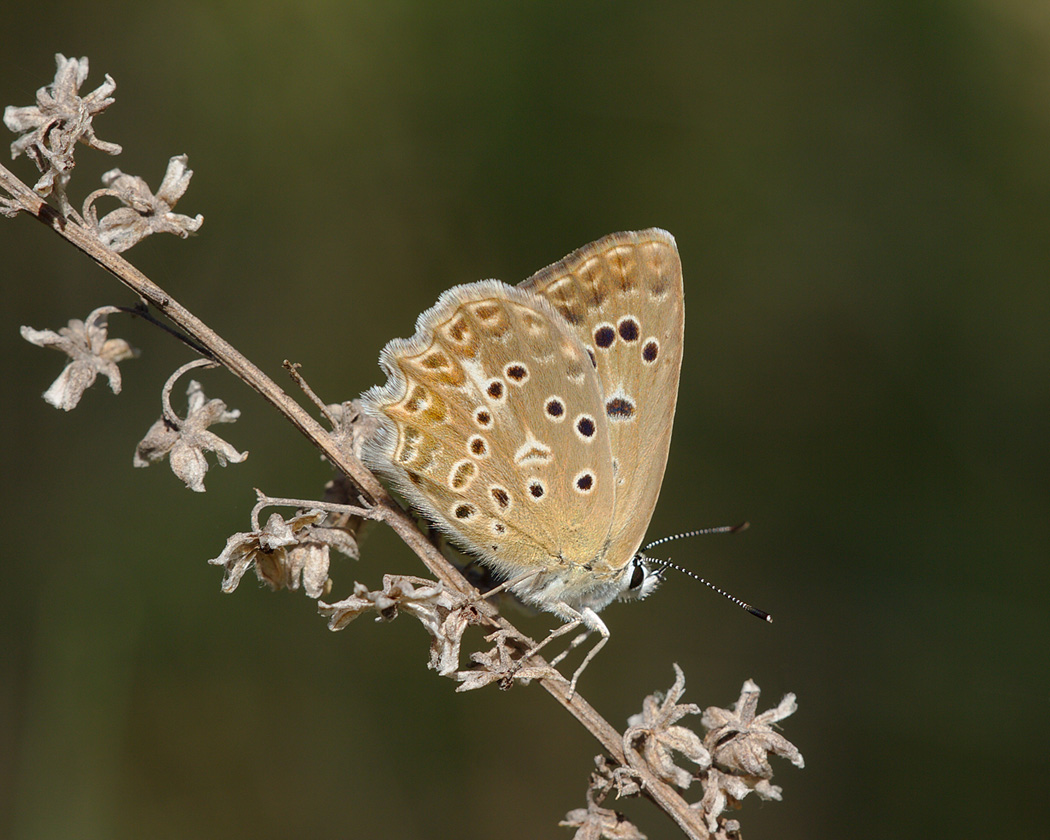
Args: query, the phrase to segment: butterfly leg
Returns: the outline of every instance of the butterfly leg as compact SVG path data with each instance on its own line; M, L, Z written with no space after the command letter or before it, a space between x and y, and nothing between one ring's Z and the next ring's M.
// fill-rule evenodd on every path
M567 605L556 605L563 608L556 611L551 610L558 618L562 619L565 623L551 631L545 639L534 646L522 656L520 661L523 663L528 659L535 655L549 643L555 639L578 628L585 620L583 615ZM564 653L555 660L560 661Z
M488 600L505 591L537 575L539 571L529 571L517 577L506 581L484 592L480 592L475 589L475 594L471 595L466 602L468 606L478 601Z
M605 624L594 610L586 606L581 612L582 623L587 627L588 631L593 631L599 633L601 637L591 649L573 675L570 685L569 695L570 699L574 695L577 682L583 672L599 651L608 641L610 637L610 632ZM588 634L584 633L582 637L574 641L570 648L577 646L577 640L581 643Z
M550 662L552 666L561 661L567 653L582 644L591 631L597 632L601 637L589 652L575 672L570 682L569 698L573 697L578 679L591 661L608 640L610 636L608 628L593 609L585 607L580 612L561 602L550 611L566 622L560 627L555 629L541 642L525 654L520 661L523 663L554 639L573 631L582 625L586 628L584 633L573 640L568 649Z
M552 659L549 664L554 668L571 652L585 641L590 636L590 630L586 630L576 637L564 651Z

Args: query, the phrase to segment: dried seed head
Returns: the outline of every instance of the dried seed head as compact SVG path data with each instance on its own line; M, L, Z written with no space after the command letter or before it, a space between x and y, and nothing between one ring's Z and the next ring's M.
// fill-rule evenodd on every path
M775 723L793 714L797 709L795 694L787 694L776 707L756 716L756 711L760 690L753 681L747 680L744 685L740 697L731 710L711 706L703 712L702 723L709 730L703 742L711 752L716 765L729 772L769 779L773 774L768 759L769 752L787 759L801 769L804 765L801 752L774 728Z
M319 612L329 618L329 629L338 631L366 612L375 612L377 621L395 619L402 611L418 619L432 636L431 654L428 666L445 677L458 670L461 639L466 627L471 623L473 614L470 607L455 607L456 600L438 583L411 576L384 575L383 589L372 591L362 584L355 583L353 596L333 604L319 603Z
M775 730L772 725L793 713L797 707L793 693L786 695L775 708L756 716L759 688L753 681L747 680L737 701L730 710L711 706L704 711L701 722L709 730L703 741L712 754L714 764L701 778L704 789L704 797L692 806L703 811L708 829L713 833L724 828L719 819L727 807L737 807L742 799L753 791L762 799L781 799L781 788L771 783L772 771L768 759L768 753L780 754L801 769L805 764L797 748Z
M33 188L40 196L47 196L54 190L59 196L63 214L68 216L71 209L65 197L65 187L74 166L74 150L78 142L113 156L122 152L119 145L102 141L95 136L91 120L115 102L111 95L115 89L115 82L107 74L105 83L83 97L79 96L79 89L88 76L88 58L68 59L63 54L55 54L57 69L53 83L36 91L37 105L22 107L7 106L4 112L4 123L11 131L23 134L11 144L12 159L24 153L35 163L42 176Z
M220 466L244 461L249 453L239 451L217 435L207 430L208 426L218 423L233 423L241 414L236 410L228 411L224 402L218 399L207 400L199 383L192 379L187 390L188 408L185 419L179 418L172 412L168 403L168 395L176 378L185 370L185 365L165 384L162 417L155 422L137 446L133 461L134 467L144 467L167 456L173 472L194 492L205 492L204 479L209 467L204 452L214 452Z
M628 719L629 727L624 735L624 750L633 767L636 760L642 760L658 778L684 789L691 785L693 773L675 765L673 753L681 753L702 771L711 765L711 757L700 737L689 728L674 724L686 715L699 714L699 707L694 704L677 704L684 693L684 673L675 664L676 680L666 696L658 692L645 698L642 712ZM640 756L637 748L641 745Z
M169 233L185 238L198 230L204 221L202 215L191 218L171 211L188 188L193 172L186 167L188 158L185 154L170 158L164 179L156 194L152 193L144 179L113 169L103 175L102 180L106 188L92 193L84 202L83 215L86 223L103 245L117 252L123 252L153 233ZM99 220L93 203L102 196L117 198L124 206L108 213Z
M84 393L94 382L100 373L107 377L113 394L119 394L121 390L121 375L116 363L137 356L138 352L122 339L108 339L107 315L120 310L113 307L103 307L93 311L84 322L74 319L56 333L50 330L35 330L26 326L20 327L23 339L42 347L50 347L68 355L71 361L43 395L46 402L67 412L76 407Z
M318 597L330 586L327 575L329 560L328 551L304 550L323 543L325 548L337 543L318 534L330 529L313 529L327 515L321 510L312 510L285 520L279 513L273 513L263 528L230 536L221 555L207 562L225 567L226 571L222 586L224 592L234 592L245 572L254 567L259 580L275 590L283 588L294 590L299 588L300 578L309 597Z

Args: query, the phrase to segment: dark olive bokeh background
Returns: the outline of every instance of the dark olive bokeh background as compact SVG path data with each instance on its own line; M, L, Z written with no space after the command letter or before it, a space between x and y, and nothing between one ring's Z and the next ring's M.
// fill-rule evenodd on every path
M186 152L196 177L178 210L206 217L196 239L150 238L126 256L277 378L284 357L301 362L312 386L330 402L352 397L379 378L376 355L449 285L493 276L512 282L609 231L659 225L676 234L686 271L687 345L671 461L650 535L750 518L748 534L675 545L669 555L775 615L766 627L695 584L674 577L647 603L609 608L612 641L583 678L581 692L621 727L649 691L670 686L674 661L686 670L689 701L726 705L753 676L768 707L793 690L801 708L783 727L807 758L804 772L776 763L783 803L746 802L740 816L748 838L1038 836L1047 824L1048 467L1050 266L1050 21L1041 2L746 3L219 3L9 7L0 73L1 102L24 106L53 75L53 52L91 57L88 91L113 74L118 102L95 123L100 138L125 145L116 160L83 149L70 192L80 201L111 165L158 184L169 156ZM570 837L555 821L582 802L596 743L537 687L463 695L425 669L427 638L416 622L359 623L333 636L304 597L245 585L231 597L219 594L220 571L206 564L246 522L254 485L287 496L315 496L329 474L312 449L241 385L219 372L203 374L206 391L244 412L225 437L252 454L245 464L209 473L207 495L188 493L164 466L132 471L132 448L158 414L161 383L189 354L144 323L112 317L113 331L145 351L124 367L123 395L96 386L69 416L38 399L63 363L17 338L19 324L56 328L102 304L131 302L117 284L31 219L0 220L3 279L5 553L0 617L0 836L15 838ZM376 586L384 572L420 573L418 562L389 534L375 533L361 562L333 567L338 596L356 579ZM620 805L653 839L679 835L644 801ZM523 624L538 635L552 623L541 615ZM36 177L23 157L12 166L30 184Z

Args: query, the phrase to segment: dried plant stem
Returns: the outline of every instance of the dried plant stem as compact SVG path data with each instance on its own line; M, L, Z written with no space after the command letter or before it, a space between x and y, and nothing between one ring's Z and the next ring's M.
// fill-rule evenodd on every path
M0 187L13 198L8 202L45 224L100 265L189 336L212 357L259 394L287 418L338 468L351 478L364 493L365 500L446 587L467 599L475 600L477 593L459 572L420 531L412 517L404 511L362 462L337 445L331 434L278 385L208 326L114 251L103 246L87 229L63 216L4 167L0 165ZM576 692L570 699L568 681L560 677L538 678L542 686L588 730L619 765L629 767L623 748L622 735ZM645 795L677 823L689 838L709 838L699 811L692 809L674 788L655 777L643 766L632 770ZM529 650L535 644L502 617L484 600L475 601L476 608L493 625L521 639Z
M601 744L615 762L625 768L630 766L623 748L623 736L610 724L577 692L569 699L569 682L564 680L540 679L542 686L564 706ZM701 812L692 808L674 788L657 778L643 767L635 767L636 777L642 789L642 793L676 822L686 836L695 840L705 840L711 836L703 821Z

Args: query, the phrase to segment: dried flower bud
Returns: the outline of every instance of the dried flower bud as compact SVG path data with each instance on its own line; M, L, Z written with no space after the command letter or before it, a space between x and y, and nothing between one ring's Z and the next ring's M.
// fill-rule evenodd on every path
M768 779L773 775L768 759L770 751L787 759L801 769L805 764L798 749L774 729L774 724L794 713L797 709L795 694L786 694L777 707L755 716L760 690L753 681L748 680L732 710L710 707L703 714L702 723L709 730L704 742L711 751L716 765L730 772Z
M122 339L108 339L107 315L120 310L113 307L103 307L93 311L84 322L74 319L57 332L46 330L38 331L26 326L20 327L23 339L42 347L51 347L67 354L71 361L43 395L46 401L57 408L70 411L78 404L83 394L94 382L100 373L107 377L113 394L119 394L121 390L121 377L117 362L137 356L138 352Z
M676 680L665 698L659 691L645 698L642 712L628 719L629 727L624 735L624 750L632 766L641 758L658 778L684 789L692 782L693 774L675 764L672 753L679 752L703 770L711 765L711 757L699 736L687 727L673 725L687 714L699 714L699 707L694 704L681 704L677 702L684 693L684 674L675 663ZM636 746L640 743L642 752L639 758Z
M455 607L455 600L444 588L442 584L411 576L384 575L382 590L370 591L364 584L354 583L354 594L342 601L332 604L319 603L319 612L329 618L329 628L334 631L342 629L366 612L375 612L377 621L394 620L401 610L418 619L432 636L431 655L428 666L444 676L451 674L459 667L461 637L473 618L471 608Z
M740 697L731 711L712 706L703 712L702 723L708 730L704 743L712 754L714 765L702 777L704 797L692 806L703 811L707 826L712 833L719 829L719 818L727 807L738 808L741 800L753 791L761 798L779 800L782 788L771 784L772 770L768 761L768 753L772 752L789 760L799 768L804 766L803 758L795 746L773 729L773 724L793 713L797 708L793 694L786 695L778 706L760 715L755 715L760 690L752 680L746 680Z
M210 451L215 453L218 463L223 467L229 462L240 463L248 456L247 452L241 453L217 435L207 430L208 426L217 423L232 423L241 415L238 410L228 411L224 402L218 399L207 400L199 383L192 379L187 390L188 408L186 419L180 419L171 411L168 399L177 372L165 386L163 400L165 409L161 418L154 423L137 446L133 461L134 467L144 467L167 456L172 470L192 491L205 492L204 479L209 467L204 453Z
M110 170L101 177L106 188L92 193L84 202L83 215L86 223L104 246L118 252L123 252L153 233L171 233L185 238L199 229L203 222L203 216L189 217L171 211L188 188L193 172L186 168L187 156L181 155L170 158L162 184L154 196L145 180L139 177L125 174L118 169ZM125 206L112 211L99 220L93 203L102 196L114 197L121 201Z
M476 615L470 607L450 610L432 635L430 659L427 666L442 676L449 676L457 672L460 666L460 651L462 637L466 629L475 619ZM438 608L439 616L444 608Z
M295 552L300 548L317 544L320 538L313 527L326 516L323 511L315 510L292 517L286 521L279 513L273 513L263 528L230 536L221 555L207 562L225 567L226 571L221 589L228 593L235 590L244 574L254 566L258 579L274 590L283 588L298 589L301 575L306 592L312 597L318 597L327 585L328 554ZM317 564L311 568L308 564L311 560Z
M574 838L622 838L626 840L644 839L644 835L620 813L600 806L615 787L618 797L639 795L641 789L631 769L619 766L613 767L603 755L595 758L596 771L592 772L586 796L587 807L570 811L559 825L578 828Z
M567 813L565 820L559 822L559 826L578 828L572 840L646 840L646 835L642 834L638 828L620 813L589 802L587 808L576 809Z
M593 795L596 800L601 801L614 786L617 798L637 796L641 791L637 772L631 768L622 766L612 763L603 755L599 755L594 758L596 769L592 774L589 790L589 796Z
M94 134L92 119L115 101L110 96L115 89L115 82L107 74L105 83L82 98L78 93L88 74L88 58L68 59L63 54L56 54L57 71L53 83L37 90L35 106L5 108L4 123L12 131L24 134L11 144L12 159L24 152L43 174L34 187L38 195L47 196L55 189L61 199L63 213L68 216L69 207L65 197L65 185L74 166L74 149L78 141L112 156L121 152L120 145L101 141Z
M509 688L515 680L527 684L533 679L557 676L557 672L548 665L523 665L521 659L526 652L519 637L505 630L499 630L486 637L486 641L494 643L494 647L490 651L473 653L470 658L479 667L458 672L455 677L461 684L457 687L456 692L463 692L480 688L494 682L499 682L502 688Z

